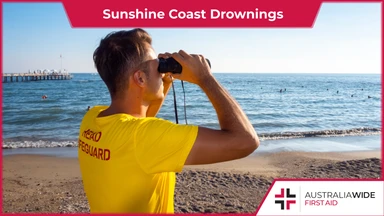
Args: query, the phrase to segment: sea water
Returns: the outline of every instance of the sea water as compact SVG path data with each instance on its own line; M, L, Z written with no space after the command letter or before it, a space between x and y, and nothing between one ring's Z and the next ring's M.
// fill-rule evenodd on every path
M347 136L368 137L369 145L364 142L355 142L356 146L368 145L368 150L380 148L381 122L381 78L379 74L284 74L252 74L230 73L215 73L214 75L236 100L244 110L265 146L261 148L267 151L272 146L276 149L287 149L280 140L294 139L300 142L306 141L305 148L314 149L316 143L309 140L320 137L343 137ZM87 73L81 74L75 72L72 80L48 80L23 82L3 83L3 149L54 147L75 147L81 120L90 105L110 105L110 98L106 87L98 74ZM177 80L174 83L179 124L194 124L219 130L219 124L215 110L205 94L198 86L185 82L183 90L181 81ZM176 122L173 93L171 88L157 117ZM42 95L47 95L48 99L42 99Z

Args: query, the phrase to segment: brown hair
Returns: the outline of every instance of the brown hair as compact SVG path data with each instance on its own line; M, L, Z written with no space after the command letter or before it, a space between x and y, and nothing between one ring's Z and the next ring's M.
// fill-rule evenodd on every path
M94 52L93 58L97 71L109 90L111 97L115 96L117 92L121 90L128 85L129 75L141 65L146 59L148 55L148 50L152 43L152 38L145 30L138 28L138 29L118 31L109 33L106 37L101 40L99 45Z

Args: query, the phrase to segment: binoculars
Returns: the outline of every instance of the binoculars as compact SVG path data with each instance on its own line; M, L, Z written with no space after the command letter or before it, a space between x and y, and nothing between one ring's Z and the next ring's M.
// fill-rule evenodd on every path
M164 58L159 58L159 64L158 69L159 73L165 73L169 72L179 74L182 72L182 66L173 58L171 57L166 59ZM205 59L209 65L210 68L211 66L210 61L207 59Z

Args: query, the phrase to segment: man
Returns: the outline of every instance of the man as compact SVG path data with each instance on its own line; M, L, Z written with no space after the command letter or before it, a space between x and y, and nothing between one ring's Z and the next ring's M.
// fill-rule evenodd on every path
M171 54L167 53L156 56L151 44L152 40L148 33L141 29L135 29L128 31L122 31L111 33L101 40L99 47L94 51L94 61L98 72L108 88L111 98L111 106L96 106L91 108L84 117L80 127L78 155L85 191L90 205L91 213L174 213L174 192L176 180L175 172L180 172L184 165L209 164L242 158L252 153L259 145L258 137L253 127L240 107L224 88L217 81L211 73L208 65L203 56L199 55L191 55L181 50L177 53ZM208 129L194 125L180 125L155 117L159 110L172 83L172 77L158 72L158 57L172 57L182 65L183 69L181 74L173 75L175 79L179 79L198 85L206 94L212 103L217 113L221 130Z

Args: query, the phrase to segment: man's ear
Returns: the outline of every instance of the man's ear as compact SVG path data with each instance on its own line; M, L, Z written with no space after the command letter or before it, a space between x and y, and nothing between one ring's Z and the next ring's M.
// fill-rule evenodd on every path
M133 76L133 80L135 84L141 87L144 87L147 81L146 76L144 72L140 70L138 70L134 72Z

